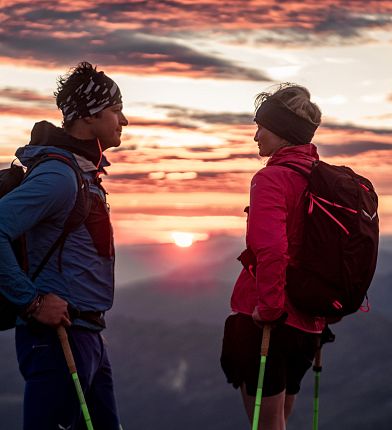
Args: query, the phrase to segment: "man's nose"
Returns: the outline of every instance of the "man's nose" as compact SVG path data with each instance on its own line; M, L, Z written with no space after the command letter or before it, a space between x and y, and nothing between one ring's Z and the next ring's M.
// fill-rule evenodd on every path
M126 126L128 125L128 121L127 118L123 115L125 114L122 114L121 121L120 121L122 126Z

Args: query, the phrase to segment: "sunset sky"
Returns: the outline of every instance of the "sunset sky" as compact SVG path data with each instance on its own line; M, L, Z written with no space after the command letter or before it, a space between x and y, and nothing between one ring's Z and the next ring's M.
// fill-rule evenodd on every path
M254 141L253 104L255 95L281 82L294 82L308 87L323 113L323 123L314 139L322 158L334 164L347 164L373 181L380 198L381 229L383 234L392 234L392 1L285 0L231 1L206 0L132 1L100 0L16 1L0 0L0 162L2 167L11 161L16 148L29 142L30 130L35 122L46 119L60 126L61 116L55 105L53 95L58 77L80 61L89 61L103 70L119 84L129 125L123 133L123 146L106 154L112 164L105 182L108 189L117 243L126 244L173 241L173 231L193 233L198 241L219 234L242 235L244 231L243 207L248 204L248 188L251 177L266 161L257 157L257 147Z

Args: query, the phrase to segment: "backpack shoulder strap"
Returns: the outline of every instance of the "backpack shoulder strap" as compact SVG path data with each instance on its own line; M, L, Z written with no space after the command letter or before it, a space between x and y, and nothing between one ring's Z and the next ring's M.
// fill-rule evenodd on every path
M295 171L300 174L308 180L310 179L310 172L309 172L297 165L289 163L280 163L277 165L284 167L290 168L290 169ZM312 169L318 165L319 164L318 161L315 161L312 166Z
M63 229L60 235L52 245L41 262L32 275L31 280L34 281L38 276L56 250L60 247L62 248L69 233L82 225L88 216L91 208L91 200L89 196L89 189L87 181L83 177L80 168L70 158L54 153L48 153L38 159L30 168L24 177L27 177L30 172L41 163L51 160L58 160L68 165L75 172L78 184L78 190L75 203L66 220L65 221ZM61 260L61 254L59 257L59 263Z

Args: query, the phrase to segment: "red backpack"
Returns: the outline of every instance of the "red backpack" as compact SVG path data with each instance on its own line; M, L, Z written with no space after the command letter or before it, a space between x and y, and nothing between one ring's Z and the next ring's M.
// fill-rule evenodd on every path
M379 237L379 222L377 213L378 201L377 195L371 182L347 167L330 165L318 160L313 166L310 174L294 164L280 164L301 174L307 178L308 186L306 191L304 235L299 257L299 266L288 266L286 291L290 300L298 309L315 316L340 317L356 312L361 306L365 298L376 268Z

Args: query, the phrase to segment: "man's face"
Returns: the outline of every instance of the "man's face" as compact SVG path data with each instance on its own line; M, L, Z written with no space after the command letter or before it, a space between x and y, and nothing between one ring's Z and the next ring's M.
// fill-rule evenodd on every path
M111 147L118 147L121 143L121 137L122 127L128 125L128 122L122 112L122 104L117 104L100 111L97 116L93 117L92 130L95 136L99 141L103 151Z

